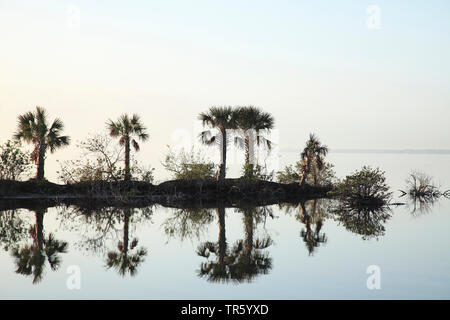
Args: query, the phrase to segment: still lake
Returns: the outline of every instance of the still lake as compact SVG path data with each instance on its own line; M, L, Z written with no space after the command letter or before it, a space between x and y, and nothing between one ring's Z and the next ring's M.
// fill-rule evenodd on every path
M450 299L450 200L441 198L438 202L415 210L412 205L392 207L390 211L379 214L365 225L359 222L344 220L332 212L333 203L327 200L308 201L304 208L312 218L309 226L301 217L301 208L275 205L263 208L214 208L202 210L184 210L155 206L147 208L126 209L102 208L94 212L85 212L74 207L59 207L30 211L23 209L1 212L2 228L0 232L0 299ZM327 159L335 165L337 177L343 177L364 165L379 167L386 172L387 181L394 193L393 202L408 202L397 190L405 188L405 179L412 170L419 170L431 175L444 191L450 188L449 154L343 153L332 152ZM381 289L369 290L367 286L367 267L379 266ZM67 283L74 284L72 276L79 270L80 288L70 290ZM296 155L286 155L286 162L294 163ZM40 245L42 254L33 254L35 247Z

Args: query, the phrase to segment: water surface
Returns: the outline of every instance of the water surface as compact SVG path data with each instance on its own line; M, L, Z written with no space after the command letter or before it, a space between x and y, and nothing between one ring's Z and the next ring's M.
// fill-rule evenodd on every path
M333 203L327 200L309 201L301 205L279 205L256 208L215 208L196 210L166 208L159 206L123 209L105 208L89 211L74 207L40 208L2 212L0 263L1 299L252 299L450 299L450 211L450 200L442 199L436 203L414 210L412 204L370 214L367 220L355 219L356 213L345 215L333 213ZM366 164L383 168L394 195L394 201L404 201L396 191L404 187L404 181L410 170L419 169L432 175L444 188L450 186L449 155L347 154L332 153L328 159L335 164L337 173L341 177ZM381 271L381 290L368 290L366 283L369 276L366 271L369 265L378 265ZM78 266L81 273L81 290L69 290L67 285L69 266Z

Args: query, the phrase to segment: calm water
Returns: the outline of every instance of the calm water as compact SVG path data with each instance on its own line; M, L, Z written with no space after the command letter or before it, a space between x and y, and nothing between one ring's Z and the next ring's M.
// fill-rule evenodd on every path
M180 210L156 206L148 208L122 210L110 208L89 212L70 207L2 212L0 236L0 299L48 299L339 299L351 298L362 299L450 299L450 200L442 199L433 205L413 211L413 206L394 207L391 211L372 213L369 220L353 220L354 214L345 216L333 214L333 203L324 200L307 202L303 209L310 218L309 223L302 216L301 206L273 206L262 208L214 208L207 210ZM328 159L335 165L338 176L342 177L366 164L384 169L396 201L400 199L397 190L403 188L406 176L412 169L419 169L433 176L443 189L450 189L449 155L349 154L332 153ZM369 265L378 265L381 271L381 290L368 290L366 283L369 276L366 271ZM68 290L69 266L76 266L80 269L81 290ZM40 244L46 250L41 257L34 248ZM28 269L30 260L43 269ZM36 224L37 230L28 230ZM19 266L23 274L17 273Z

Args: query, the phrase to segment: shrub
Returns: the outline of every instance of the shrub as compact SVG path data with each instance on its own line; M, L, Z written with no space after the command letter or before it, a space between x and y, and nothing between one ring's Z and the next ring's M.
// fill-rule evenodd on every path
M268 171L267 167L264 167L260 165L248 165L244 164L242 170L242 179L256 180L273 181L274 171Z
M124 175L122 148L116 145L108 135L95 134L76 144L81 151L81 156L79 159L66 161L60 163L60 169L58 172L58 178L65 183L91 182L94 181L105 181L109 182L122 180ZM154 179L153 174L153 168L148 168L141 165L135 160L132 160L130 171L132 176L137 180L152 183Z
M200 151L196 152L193 147L189 153L182 149L177 155L169 148L169 151L165 158L164 162L162 164L166 169L172 173L174 179L180 180L213 179L215 178L215 164L205 158L205 156Z
M311 173L307 176L306 183L310 185L317 186L328 186L334 184L336 180L334 169L334 165L325 161L321 170L319 169L316 161L312 161L311 166ZM302 176L302 169L305 164L305 160L295 162L295 165L286 166L284 170L277 173L277 178L278 182L287 184L292 183L298 183Z
M22 151L20 142L8 140L7 142L0 146L0 180L20 180L22 176L30 173L31 165L31 156L28 152Z
M389 200L392 194L389 191L389 187L386 183L386 179L383 172L379 168L373 169L365 165L361 170L357 171L346 177L343 181L338 184L333 192L339 199L352 204L386 204Z

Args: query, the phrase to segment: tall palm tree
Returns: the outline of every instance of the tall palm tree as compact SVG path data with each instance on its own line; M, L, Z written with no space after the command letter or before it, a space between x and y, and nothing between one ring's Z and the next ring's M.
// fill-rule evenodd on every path
M128 271L132 277L136 274L138 266L144 261L144 258L147 254L147 250L144 248L137 248L135 253L130 253L130 251L136 248L139 241L135 238L130 243L129 238L129 229L130 217L132 214L132 210L127 208L124 212L123 241L119 241L118 246L118 252L114 251L108 252L106 264L107 268L113 268L117 269L120 275L124 276Z
M253 174L253 170L255 162L254 156L255 150L255 143L258 147L262 143L270 150L273 143L260 134L263 131L269 132L274 126L274 118L270 113L264 112L260 109L254 106L242 106L237 111L237 126L239 129L239 136L235 138L235 143L244 148L245 152L245 163L246 173Z
M308 176L311 171L311 167L313 160L316 162L318 170L322 169L324 165L323 158L327 155L328 151L328 146L322 145L320 141L315 135L311 133L304 149L301 154L301 157L304 162L302 166L302 175L299 185L303 186Z
M114 137L120 137L119 142L121 146L125 146L125 175L124 179L127 181L131 179L130 160L130 144L132 144L137 153L140 149L138 142L132 137L136 136L140 140L144 142L148 140L149 136L146 132L146 128L142 123L140 118L137 114L133 114L131 118L126 114L122 114L119 119L115 122L111 120L107 123L107 127L111 136Z
M35 212L35 225L28 230L33 240L33 244L29 245L25 245L21 248L16 247L12 249L12 255L15 259L16 267L17 265L16 273L26 275L33 275L33 284L35 284L42 280L46 260L49 263L51 270L56 271L61 264L60 253L66 253L68 245L67 242L55 239L54 235L50 233L47 238L44 235L43 228L43 220L46 209L37 209Z
M200 134L200 138L203 143L207 145L211 145L215 143L219 144L221 157L217 179L219 181L224 180L226 175L227 147L228 145L227 130L232 129L236 129L237 125L237 112L230 107L212 107L205 113L200 113L199 118L204 126L208 126L211 128L217 129L220 133L213 135L210 130L205 131Z
M63 122L57 117L49 127L47 119L47 113L45 109L37 106L35 112L28 112L18 117L18 129L14 136L15 139L24 141L33 144L34 149L31 155L32 160L37 166L36 180L44 180L44 168L47 148L50 148L50 152L53 153L60 148L69 145L71 139L67 136L62 136L61 133L64 128Z
M257 276L261 274L268 274L272 267L272 259L267 252L262 251L269 247L273 242L270 236L254 239L254 229L255 225L258 221L257 217L262 215L263 211L261 208L243 208L239 210L243 213L243 220L245 228L245 240L239 240L235 246L236 248L240 248L239 253L237 257L236 262L231 268L233 274L233 278L240 282L246 281L250 283Z
M205 242L199 245L197 249L197 254L202 257L208 259L212 253L214 255L216 260L209 260L201 264L198 273L198 277L206 277L208 281L215 282L228 282L234 279L231 270L233 268L229 267L235 263L237 255L242 248L233 247L231 251L226 241L225 218L225 207L220 207L216 209L219 223L219 237L217 242Z

